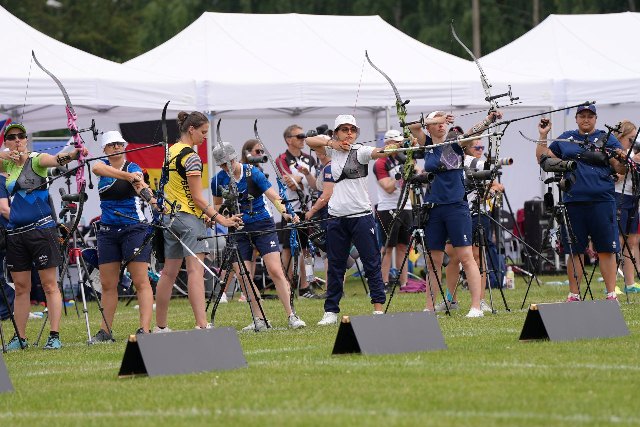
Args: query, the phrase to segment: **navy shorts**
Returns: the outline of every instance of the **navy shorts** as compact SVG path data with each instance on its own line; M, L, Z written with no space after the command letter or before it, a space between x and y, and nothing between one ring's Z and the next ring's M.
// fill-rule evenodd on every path
M7 248L6 257L7 269L12 272L31 271L33 266L38 270L42 270L60 266L62 262L58 231L55 227L38 229L32 229L28 231L12 234L8 230L7 241Z
M467 202L457 202L457 203L442 205L437 205L430 209L428 218L425 225L425 235L426 243L429 249L443 251L448 237L451 244L455 247L472 246L472 227L471 216Z
M97 234L98 262L100 265L109 263L127 261L141 247L147 235L150 230L148 224L135 224L115 225L99 224ZM137 262L149 262L151 250L151 242L148 243L132 261Z
M634 202L635 197L631 195L622 195L616 192L615 196L620 228L624 234L638 234L638 207Z
M237 236L236 240L240 257L245 261L251 261L254 247L257 249L261 256L265 255L272 252L280 252L278 237L275 228L275 224L272 218L268 218L248 224L245 224L242 230ZM264 233L244 233L242 232L262 231Z
M616 214L616 206L614 201L604 201L602 202L580 202L566 203L567 215L576 240L571 249L574 254L581 254L585 252L590 237L596 252L609 253L619 253L619 237ZM562 239L564 252L566 255L570 253L565 227L562 227Z

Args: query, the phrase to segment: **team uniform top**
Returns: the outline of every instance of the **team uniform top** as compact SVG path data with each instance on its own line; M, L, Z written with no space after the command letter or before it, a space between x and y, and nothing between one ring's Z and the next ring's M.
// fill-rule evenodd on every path
M435 178L431 184L430 189L425 199L425 202L439 205L457 203L466 200L463 169L462 168L464 153L458 143L434 148L425 152L425 171L435 173ZM431 138L427 138L428 144Z
M193 151L185 155L180 160L179 155L184 148L192 148L187 144L179 142L169 148L169 178L164 188L167 202L172 203L177 202L178 211L189 213L198 217L202 217L202 210L195 205L187 180L187 176L202 176L203 165L201 160L197 153ZM185 177L181 176L178 170L184 167Z
M271 187L271 183L267 179L263 172L258 168L252 165L242 164L242 170L240 179L236 183L237 189L239 194L238 199L243 222L248 224L273 217L271 213L266 207L266 197L263 193ZM222 188L228 190L230 182L230 177L225 171L221 171L211 179L211 187L213 195L217 197L222 197ZM252 196L254 200L250 200L248 196Z
M377 189L378 201L378 205L377 209L380 211L392 210L397 208L397 203L401 193L401 189L396 186L395 190L391 193L386 192L379 184ZM400 164L392 155L391 157L375 159L374 168L374 174L377 180L390 177L389 171ZM412 207L410 199L407 199L404 209L410 211ZM403 181L400 180L396 182L401 185Z
M31 153L27 161L22 167L12 162L5 160L3 165L7 175L6 185L8 192L12 195L10 217L7 227L8 230L30 226L37 229L56 227L51 206L49 202L49 195L48 186L43 186L28 193L29 189L39 185L37 181L46 182L47 168L40 165L40 153ZM30 185L25 185L21 177L27 181L31 181Z
M300 157L296 157L287 150L276 159L276 165L282 174L283 175L299 176L302 178L301 185L302 192L306 196L311 194L311 190L307 178L304 174L297 170L296 166L300 166L308 169L311 174L315 174L315 168L316 164L314 159L306 153L301 153ZM287 186L287 192L286 197L290 202L295 212L300 212L303 206L308 205L307 200L300 200L298 193Z
M145 220L141 207L141 200L137 195L129 182L124 180L103 176L99 176L98 189L100 197L101 217L101 223L110 225L129 224L135 224ZM125 162L122 167L125 172L142 174L142 170L137 164L129 162ZM110 166L109 159L100 159L105 164ZM117 216L116 212L123 214Z
M356 143L351 146L351 150L347 152L336 150L326 147L325 149L332 158L331 165L331 171L335 184L333 192L328 204L329 212L330 216L343 216L348 215L354 217L363 216L371 213L371 205L367 191L367 172L361 173L357 177L344 179L340 179L348 159L352 152L356 152L355 157L360 165L367 165L372 158L372 154L376 148Z
M565 172L564 177L567 178L571 176L575 177L575 182L571 187L570 191L564 193L563 198L564 203L592 201L615 201L614 194L614 182L609 164L603 165L594 165L579 160L578 156L588 150L581 145L585 142L585 135L581 135L576 129L561 134L557 139L570 139L576 142L560 141L554 141L548 146L555 156L564 160L577 160L577 170L572 172ZM600 130L596 130L587 136L588 145L600 148L603 146L609 149L623 148L618 140L612 136L605 142L606 132Z

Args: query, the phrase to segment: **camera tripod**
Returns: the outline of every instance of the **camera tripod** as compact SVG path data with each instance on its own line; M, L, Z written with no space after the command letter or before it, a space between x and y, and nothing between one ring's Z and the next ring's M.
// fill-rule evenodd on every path
M214 275L219 281L219 290L213 305L211 316L211 324L215 325L215 316L223 294L224 293L232 271L236 272L239 284L247 299L256 331L258 331L258 326L257 322L258 318L262 318L267 328L271 327L266 317L256 286L246 265L239 252L236 237L233 229L230 229L226 241L222 256L221 269L225 271L225 276L221 279ZM259 315L255 314L252 306L251 295L253 297L259 311ZM212 300L215 292L211 291L205 310L207 312ZM234 264L237 264L237 268L234 268Z
M65 294L64 285L64 279L67 278L73 295L73 284L70 269L70 267L75 267L77 271L77 275L78 285L82 302L82 310L84 317L87 335L87 346L95 343L91 332L85 288L87 285L91 290L96 301L101 315L108 330L109 335L112 336L112 331L106 320L102 306L90 274L90 270L87 265L82 255L82 249L78 246L78 242L82 241L82 237L78 230L74 230L73 234L68 240L71 244L65 247L60 247L63 252L63 263L59 270L59 274L58 287L62 290L63 305L66 314L66 307L64 303ZM71 207L69 202L63 202L63 219L68 212L70 223L75 222L76 216L76 212L75 207ZM48 319L48 311L45 311L45 315L37 338L33 346L38 346L46 324ZM76 303L76 314L80 317Z
M546 209L550 211L552 219L559 225L559 232L566 237L569 260L571 264L573 275L581 300L585 300L587 291L593 299L590 287L591 281L595 267L588 279L585 276L584 263L583 259L579 256L577 258L582 273L580 277L584 276L587 285L583 296L581 289L575 259L575 252L573 247L577 241L567 213L567 207L562 201L561 175L555 172L555 176L544 181L548 183L554 182L558 183L559 195L560 203L553 205L553 196L545 198ZM523 301L521 308L524 307L530 289L531 283L529 283ZM548 230L550 236L553 230Z
M411 249L418 252L418 246L422 246L422 255L427 269L431 266L441 295L445 303L446 314L451 315L447 301L442 287L441 278L438 271L434 267L435 265L431 251L427 245L425 239L425 235L423 227L428 220L430 211L432 204L422 204L423 192L422 185L410 183L410 190L413 195L412 205L413 213L413 222L411 228L411 237L401 264L398 268L399 272L403 270L408 260ZM399 284L399 275L390 280L392 284L389 299L385 308L385 313L387 313L395 292L396 288ZM428 291L432 302L435 307L435 296L427 273ZM427 256L429 260L427 263ZM415 245L414 249L411 248Z

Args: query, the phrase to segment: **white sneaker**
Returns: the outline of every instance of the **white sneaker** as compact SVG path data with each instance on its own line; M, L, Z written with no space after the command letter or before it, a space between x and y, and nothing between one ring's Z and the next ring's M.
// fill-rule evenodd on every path
M265 320L260 318L256 318L254 322L251 323L242 329L244 331L251 331L260 332L265 331L270 327L271 327L270 323L265 322Z
M373 311L373 315L375 316L379 315L383 315L384 313L384 311L379 311L375 310L377 311Z
M466 316L467 318L471 318L484 317L484 312L480 309L475 308L471 308Z
M228 299L226 293L222 293L222 295L220 299L219 303L228 303Z
M213 327L212 323L207 323L207 324L205 328L199 327L201 326L196 325L194 329L199 329L197 330L204 329L213 329Z
M439 303L434 306L436 312L445 312L446 308L445 301L443 301ZM457 301L449 301L448 304L449 310L455 310L459 309L459 305Z
M293 313L289 316L288 320L288 324L289 328L295 329L302 328L306 327L306 323L297 316L297 315Z
M490 305L483 299L480 303L480 309L484 312L493 312L493 311Z
M322 319L316 324L322 326L336 324L338 323L338 315L337 313L329 312L325 312Z
M155 326L153 330L153 333L165 333L172 332L172 330L167 326L163 328L161 328L157 326Z

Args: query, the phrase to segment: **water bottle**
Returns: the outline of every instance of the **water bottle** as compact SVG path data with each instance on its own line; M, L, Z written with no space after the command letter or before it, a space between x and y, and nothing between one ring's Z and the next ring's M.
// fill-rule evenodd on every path
M305 267L305 273L307 282L310 283L314 281L315 280L314 265L314 260L312 256L311 255L307 255L304 259Z
M515 289L515 279L513 270L511 266L508 266L507 269L505 279L505 288L508 289Z

